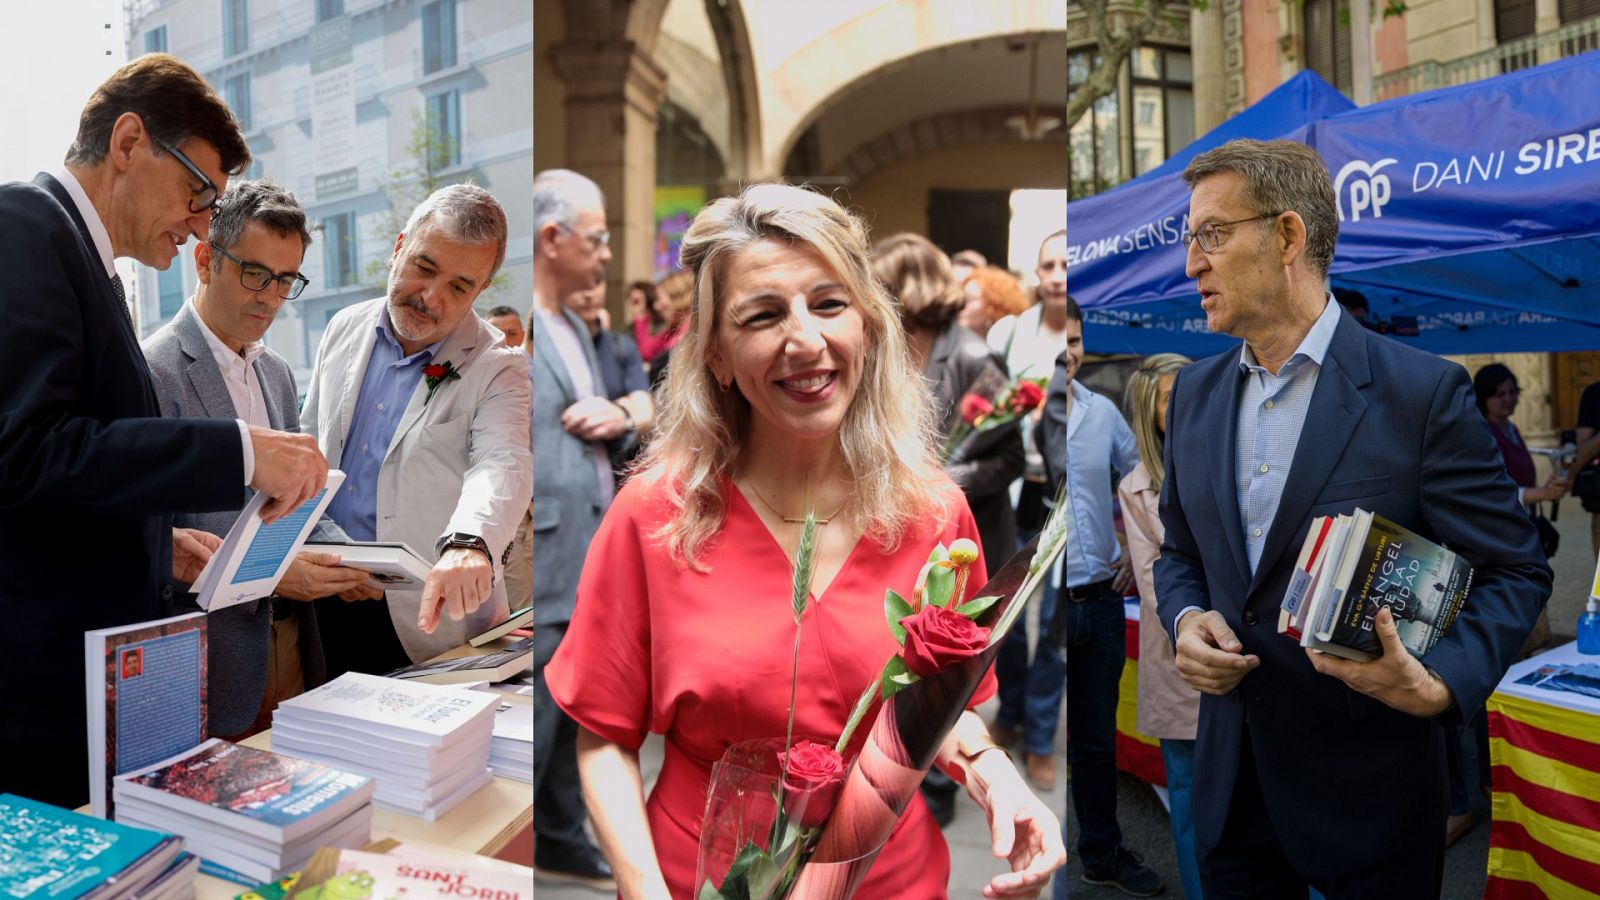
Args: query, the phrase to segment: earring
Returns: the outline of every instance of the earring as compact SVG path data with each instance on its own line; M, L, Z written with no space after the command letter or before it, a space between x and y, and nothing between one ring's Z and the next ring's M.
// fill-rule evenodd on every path
M731 380L724 382L719 379L718 382L719 387L723 393L729 392L731 385Z

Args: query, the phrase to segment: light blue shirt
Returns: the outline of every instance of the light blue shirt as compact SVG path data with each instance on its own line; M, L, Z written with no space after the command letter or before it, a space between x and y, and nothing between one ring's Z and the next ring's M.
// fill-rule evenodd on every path
M1322 313L1276 376L1259 364L1247 344L1240 349L1239 369L1244 378L1236 425L1235 473L1237 497L1250 571L1253 577L1278 508L1323 362L1339 320L1339 306L1329 298Z
M1237 500L1251 575L1254 575L1276 515L1319 375L1340 317L1340 307L1327 294L1323 311L1276 376L1259 364L1247 344L1241 347L1238 365L1243 381L1236 423L1235 470ZM1185 614L1200 607L1186 607L1174 621L1174 630Z
M1063 557L1066 574L1063 583L1059 566L1053 584L1074 588L1112 578L1111 564L1120 557L1113 515L1114 482L1112 472L1130 473L1141 461L1133 433L1113 402L1075 381L1070 384L1073 400L1067 423L1067 456L1065 470L1073 540L1069 541Z
M423 376L423 367L429 364L444 339L407 357L392 330L387 304L380 307L375 326L376 335L370 359L366 368L340 462L347 479L328 506L327 514L354 540L376 541L376 500L378 477L398 425Z

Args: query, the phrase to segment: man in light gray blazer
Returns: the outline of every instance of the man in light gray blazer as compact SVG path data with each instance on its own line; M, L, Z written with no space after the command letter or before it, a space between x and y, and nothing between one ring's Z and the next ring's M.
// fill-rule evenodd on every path
M142 343L163 416L244 420L247 424L289 432L299 431L296 385L287 362L260 342L282 304L297 295L307 282L298 271L311 238L303 209L289 192L270 182L247 181L231 184L214 211L209 241L199 241L193 251L199 284L194 296L171 321ZM276 704L322 682L324 673L321 644L313 607L307 601L354 588L365 579L364 571L336 566L337 556L302 551L271 597L230 607L210 615L208 651L209 733L219 737L241 737L265 728ZM238 509L176 516L176 525L226 535L253 492L241 489ZM188 594L174 599L172 613L197 608ZM340 536L328 522L318 537Z
M488 192L474 185L453 185L437 190L413 211L390 256L387 296L346 307L329 322L317 354L300 421L346 479L328 507L328 515L355 540L404 543L433 566L422 591L388 591L383 604L318 601L329 678L351 669L380 674L453 648L508 616L504 566L515 530L532 497L532 460L527 434L530 398L524 353L504 346L503 335L472 312L472 305L505 260L507 228L503 208Z
M586 837L576 758L577 725L553 701L543 679L542 668L553 656L573 615L577 582L589 545L614 489L607 443L631 429L630 416L608 399L588 327L561 302L569 295L602 283L610 256L603 197L593 181L570 170L548 170L536 176L534 187L534 311L529 321L532 337L529 375L533 386L531 437L537 469L532 515L534 555L535 663L535 741L536 871L604 887L612 876L605 859Z

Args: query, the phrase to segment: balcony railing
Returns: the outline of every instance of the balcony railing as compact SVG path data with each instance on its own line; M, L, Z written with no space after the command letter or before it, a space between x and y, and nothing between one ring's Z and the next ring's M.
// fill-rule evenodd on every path
M1378 100L1387 99L1470 82L1557 60L1600 48L1600 16L1564 25L1555 30L1507 42L1489 50L1447 62L1429 60L1374 78L1374 92Z

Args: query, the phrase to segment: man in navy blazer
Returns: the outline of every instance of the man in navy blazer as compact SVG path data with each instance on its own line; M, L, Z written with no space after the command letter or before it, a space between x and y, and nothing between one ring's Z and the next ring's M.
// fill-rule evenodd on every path
M1210 329L1242 338L1244 346L1192 365L1179 374L1171 400L1161 512L1166 534L1155 572L1160 625L1175 637L1176 666L1202 696L1192 800L1197 850L1207 899L1306 897L1308 883L1329 897L1437 897L1441 884L1448 783L1441 724L1480 708L1522 645L1550 592L1551 573L1459 366L1367 331L1330 300L1323 287L1337 235L1338 213L1325 165L1315 151L1291 141L1235 141L1194 158L1184 175L1192 190L1186 272L1196 280ZM1309 651L1276 632L1277 611L1311 519L1360 507L1460 552L1476 568L1471 594L1449 634L1420 661L1403 650L1387 611L1378 616L1383 657L1361 664Z
M0 622L0 789L72 808L88 798L83 631L160 618L173 595L173 580L192 582L220 540L213 535L172 527L171 514L237 508L242 486L253 487L272 498L266 511L275 520L323 487L327 466L312 439L224 420L163 419L112 261L125 256L165 270L190 234L206 238L212 206L230 174L244 169L250 155L226 106L199 75L173 57L152 53L119 69L90 97L62 172L0 187L0 408Z

